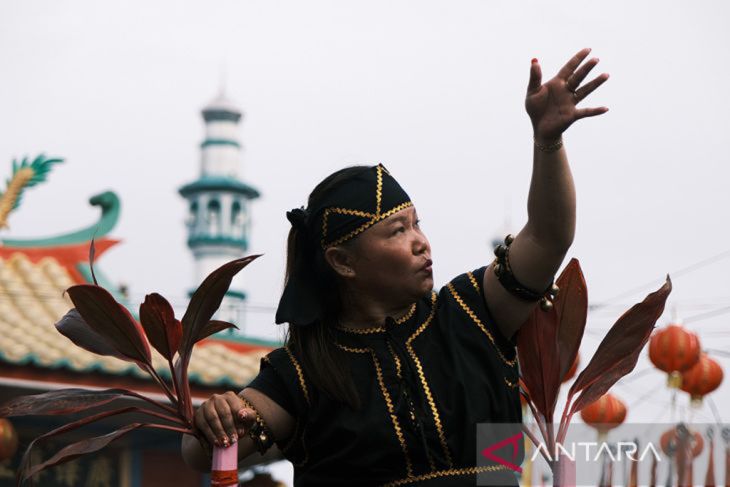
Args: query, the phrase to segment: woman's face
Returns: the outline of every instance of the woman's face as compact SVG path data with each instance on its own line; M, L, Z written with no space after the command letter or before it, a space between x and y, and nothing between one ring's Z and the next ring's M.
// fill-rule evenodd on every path
M378 299L398 305L410 304L431 291L433 287L433 277L430 244L420 228L416 211L414 206L403 210L374 225L365 231L352 242L353 257L351 263L354 274L351 284L360 292L365 292Z

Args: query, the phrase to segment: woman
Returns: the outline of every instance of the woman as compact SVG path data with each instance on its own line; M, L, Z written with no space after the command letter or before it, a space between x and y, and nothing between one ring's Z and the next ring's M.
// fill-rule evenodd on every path
M599 60L584 61L591 50L583 48L552 79L542 85L540 64L533 58L525 105L534 129L534 165L528 203L528 222L515 238L508 238L494 263L455 278L438 293L433 292L431 248L418 223L416 210L405 192L383 166L346 168L328 177L311 193L307 208L287 212L290 223L286 286L277 313L277 323L290 323L285 347L274 350L262 360L260 374L241 392L213 396L196 411L195 424L211 444L226 445L237 442L240 459L275 442L295 467L295 485L404 485L424 482L430 485L474 485L476 473L480 484L517 485L514 473L502 465L477 462L477 423L521 423L515 335L538 301L550 296L553 278L571 244L575 225L575 199L573 183L561 135L576 120L605 113L607 108L577 108L577 104L608 79L607 73L579 86ZM205 470L211 464L202 447L193 437L184 437L183 453L189 464ZM515 464L523 459L519 451Z

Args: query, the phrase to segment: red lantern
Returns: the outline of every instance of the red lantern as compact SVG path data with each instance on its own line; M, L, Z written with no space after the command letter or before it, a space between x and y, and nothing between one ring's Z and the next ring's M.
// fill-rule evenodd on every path
M652 335L649 347L649 357L653 364L659 369L669 374L668 383L669 388L677 388L681 387L682 373L696 364L700 355L700 345L697 335L688 331L680 325L670 324Z
M606 393L596 401L583 408L580 413L583 421L599 431L599 435L604 435L610 430L620 425L625 420L627 412L625 404L619 399L610 393Z
M0 418L0 461L12 458L16 453L18 445L18 438L17 433L11 422L5 418Z
M700 433L687 429L685 425L681 424L663 433L660 439L660 445L664 453L671 458L673 458L676 464L676 468L678 480L678 485L682 486L689 485L693 485L692 479L693 475L693 459L701 454L704 446L704 441ZM682 429L687 436L684 442L680 441L679 429Z
M661 448L664 453L669 456L670 447L671 445L673 453L676 457L676 449L678 442L678 433L676 427L672 427L661 435L660 442ZM692 456L694 459L702 453L704 446L704 441L701 434L699 432L690 430L690 445Z
M723 372L721 367L718 362L707 356L707 353L702 353L698 362L691 368L682 374L682 382L681 389L691 395L692 406L700 407L702 402L702 397L717 389L723 380Z

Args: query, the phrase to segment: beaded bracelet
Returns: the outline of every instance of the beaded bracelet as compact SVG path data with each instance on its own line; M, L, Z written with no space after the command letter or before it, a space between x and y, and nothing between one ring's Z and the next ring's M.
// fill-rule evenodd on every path
M563 146L563 141L561 137L551 144L545 145L538 143L536 139L534 139L534 144L537 149L542 152L549 153L554 152L558 150Z
M553 283L551 283L544 292L536 292L521 284L514 275L509 260L509 249L514 239L513 235L507 235L504 241L504 245L499 245L494 249L495 257L493 269L499 281L506 290L520 299L527 301L540 301L540 306L543 311L549 311L553 306L552 300L557 297L559 290L558 286Z
M258 452L262 455L272 446L275 441L273 435L263 419L255 407L246 399L240 396L239 397L245 407L254 411L256 416L253 426L249 430L248 435L253 441Z

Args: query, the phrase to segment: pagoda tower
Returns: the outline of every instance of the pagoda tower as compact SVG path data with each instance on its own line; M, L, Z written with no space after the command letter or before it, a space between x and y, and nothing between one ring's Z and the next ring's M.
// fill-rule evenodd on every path
M188 201L188 217L186 222L188 233L187 243L195 259L195 286L199 285L209 273L228 261L244 256L248 250L250 231L250 202L260 196L258 191L241 180L241 145L238 138L239 126L243 113L221 91L220 95L201 110L205 125L205 137L201 144L200 171L198 179L180 188L178 193ZM237 284L235 279L215 318L241 325L243 320L242 307L246 297L244 291L235 288Z

